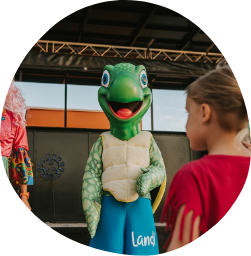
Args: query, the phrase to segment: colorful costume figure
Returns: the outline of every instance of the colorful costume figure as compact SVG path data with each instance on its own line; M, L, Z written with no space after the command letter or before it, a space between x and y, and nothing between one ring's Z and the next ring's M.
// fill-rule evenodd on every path
M19 185L33 185L33 178L32 165L29 157L27 152L28 150L28 145L26 129L25 112L27 107L20 91L14 84L13 80L8 92L4 106L4 108L1 119L0 141L1 143L1 152L2 158L6 172L12 184L16 186Z
M21 92L15 85L13 79L10 85L4 105L6 112L2 114L1 118L0 127L0 149L1 161L5 167L3 170L5 171L6 179L6 184L12 184L16 186L21 185L33 185L33 175L31 163L30 159L27 152L29 150L26 130L25 111L28 109L22 96ZM8 157L10 162L10 174L7 167L8 165Z
M98 92L99 103L110 122L110 131L103 133L93 146L87 162L83 179L82 196L83 208L91 238L90 246L99 249L122 254L141 255L153 255L159 253L158 243L153 215L159 204L165 190L166 174L162 157L159 149L150 132L146 131L140 131L140 123L151 104L152 97L151 92L147 85L146 71L144 66L135 66L131 64L122 63L114 66L105 65L101 83L102 85ZM155 201L151 207L150 190L160 186L159 192Z

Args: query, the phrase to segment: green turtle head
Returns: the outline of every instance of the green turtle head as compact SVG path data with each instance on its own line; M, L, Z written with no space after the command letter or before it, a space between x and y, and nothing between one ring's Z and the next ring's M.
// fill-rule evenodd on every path
M113 134L114 126L118 128L116 129L124 130L124 133L128 133L127 129L135 129L138 131L134 136L139 132L140 123L144 115L147 111L151 104L152 97L150 89L147 86L148 84L145 66L141 65L136 66L128 63L121 63L114 66L108 65L104 67L101 82L101 86L98 92L98 99L100 105L110 122L111 132L115 137L120 137L121 140L126 140L133 135L128 136L117 135L117 131Z

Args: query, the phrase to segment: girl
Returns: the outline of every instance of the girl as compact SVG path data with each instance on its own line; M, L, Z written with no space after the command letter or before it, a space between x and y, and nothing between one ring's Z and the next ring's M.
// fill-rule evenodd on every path
M250 151L241 144L239 135L245 133L243 129L248 130L248 120L247 113L242 95L236 80L230 68L224 67L212 71L192 83L187 89L187 93L186 108L189 114L186 126L187 135L190 141L190 147L194 150L207 150L209 154L198 160L191 162L183 166L175 175L170 186L161 218L162 222L166 217L167 227L171 228L171 234L165 246L169 245L167 251L171 251L183 246L194 240L214 226L227 212L231 207L237 198L243 187L248 173L250 161Z

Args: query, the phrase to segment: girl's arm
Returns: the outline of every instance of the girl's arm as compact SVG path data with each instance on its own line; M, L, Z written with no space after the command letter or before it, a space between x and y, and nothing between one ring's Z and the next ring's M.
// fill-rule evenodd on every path
M182 240L179 239L181 227L181 222L185 207L185 205L182 205L179 210L177 215L171 241L170 242L167 252L177 249L185 245L198 238L200 235L199 224L200 226L200 216L196 217L193 223L192 224L193 211L188 212L185 216L184 219L184 225L183 229ZM191 231L192 233L192 239L191 236ZM192 226L193 224L193 228L192 230Z
M21 193L27 193L27 185L20 185L21 191Z

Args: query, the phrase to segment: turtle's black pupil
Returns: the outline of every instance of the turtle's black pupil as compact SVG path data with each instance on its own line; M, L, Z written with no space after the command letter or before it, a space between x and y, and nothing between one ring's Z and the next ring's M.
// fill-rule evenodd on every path
M104 76L104 83L106 83L107 79L106 80L106 76Z

